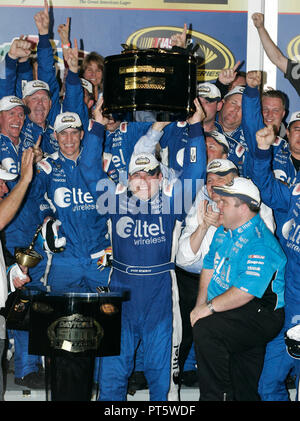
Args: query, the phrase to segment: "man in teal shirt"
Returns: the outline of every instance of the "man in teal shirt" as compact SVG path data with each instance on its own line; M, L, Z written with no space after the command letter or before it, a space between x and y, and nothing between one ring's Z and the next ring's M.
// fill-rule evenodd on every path
M191 314L191 321L193 328L201 400L217 401L222 400L254 401L260 399L257 391L259 379L263 364L266 344L278 334L284 322L284 275L286 258L278 242L259 216L260 198L259 191L252 181L238 176L228 185L212 188L219 196L218 207L220 211L221 226L217 229L209 251L205 257L199 285L199 291L196 305Z

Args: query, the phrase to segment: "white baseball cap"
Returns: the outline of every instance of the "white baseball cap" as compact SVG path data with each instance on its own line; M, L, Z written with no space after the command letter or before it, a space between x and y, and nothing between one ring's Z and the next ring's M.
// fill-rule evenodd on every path
M199 83L197 87L197 93L198 97L201 97L206 99L210 102L219 101L221 100L221 93L217 86L215 84L209 83Z
M12 109L18 106L21 106L26 114L30 113L30 112L29 108L25 105L21 99L15 96L5 96L1 98L0 103L0 111L7 111Z
M213 190L219 195L224 196L236 197L249 204L259 207L261 201L260 194L259 190L253 182L249 179L241 177L235 177L231 182L223 186L213 186Z
M237 168L233 162L227 159L213 159L207 166L207 173L213 173L222 176L224 176L231 172L239 173Z
M300 111L297 111L292 114L288 124L288 128L293 122L298 121L300 120Z
M129 174L132 175L137 172L142 171L149 173L150 173L157 169L160 165L159 161L157 160L153 154L147 153L143 153L139 154L136 154L132 155L129 165Z
M215 130L210 132L205 132L205 136L207 137L211 137L219 144L226 148L227 154L229 151L229 146L228 142L226 138L223 134L218 132L218 131Z
M82 87L86 89L90 94L93 94L93 86L91 82L83 78L81 78L81 83Z
M55 120L54 127L54 131L58 133L66 129L71 128L81 129L82 127L82 123L78 114L77 113L69 112L65 112L58 115L57 116Z
M245 88L244 86L235 86L234 88L227 93L227 94L223 97L226 98L230 96L236 94L241 94L241 96L244 92Z
M50 89L48 84L46 82L39 80L33 80L31 81L25 82L22 87L22 92L23 98L33 95L36 92L40 90L45 90L49 93L50 93Z
M18 175L19 174L13 174L9 172L1 165L0 166L0 179L3 180L11 180L15 179Z

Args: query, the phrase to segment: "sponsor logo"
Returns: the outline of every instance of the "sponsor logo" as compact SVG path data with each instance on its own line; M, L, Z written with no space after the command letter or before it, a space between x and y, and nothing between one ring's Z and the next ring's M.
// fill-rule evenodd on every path
M91 209L95 207L92 195L88 192L82 192L81 188L72 188L72 190L65 187L61 187L55 190L54 197L54 201L56 205L62 208L68 207L72 205L74 211L79 210L86 210ZM82 205L86 205L86 208L82 208L81 204Z
M68 115L69 116L64 116L61 118L61 122L64 123L72 123L76 121L75 117Z
M260 277L260 274L256 272L246 270L248 271L244 272L248 275L253 276Z
M195 55L197 59L197 78L198 82L208 81L217 79L219 74L222 69L228 69L233 67L235 63L235 59L233 54L230 49L218 40L206 34L194 30L192 31L188 31L194 44L200 45ZM166 49L171 49L171 36L175 33L181 33L183 28L167 26L144 27L130 35L126 41L126 44L134 48L145 49L157 48Z
M32 87L43 88L47 88L47 85L41 81L36 81L32 83Z
M165 232L163 226L163 222L162 217L158 217L158 223L151 223L145 220L134 220L130 217L124 216L117 222L116 227L116 231L119 237L125 239L129 237L133 239L135 245L151 245L161 243L166 241Z
M218 161L215 160L211 162L208 166L208 171L212 169L215 169L221 167L221 163Z
M140 157L136 159L135 162L136 165L146 165L150 163L150 160L146 157Z
M143 238L141 237L147 238L151 236L155 237L161 234L165 234L163 227L163 222L161 217L159 217L158 224L154 223L148 223L148 221L136 220L135 221L130 217L124 216L117 222L116 227L117 234L122 238L127 238L131 236L138 238Z
M248 255L248 258L253 259L265 259L265 256L259 255Z
M300 193L300 183L297 183L294 188L292 194L294 196L298 196Z
M7 171L13 174L18 174L19 172L19 167L18 163L17 163L13 160L14 159L9 157L4 159L3 159L1 164Z
M287 50L288 57L292 60L299 61L300 59L300 34L298 35L292 39L288 45Z

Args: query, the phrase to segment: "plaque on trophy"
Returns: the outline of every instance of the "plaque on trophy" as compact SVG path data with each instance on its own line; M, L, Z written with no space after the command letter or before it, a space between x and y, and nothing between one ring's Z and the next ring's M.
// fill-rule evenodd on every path
M153 48L144 50L132 49L126 49L121 54L106 57L104 64L103 87L103 97L104 101L103 108L105 114L125 114L129 112L149 110L161 115L160 120L170 121L179 120L184 120L195 111L194 100L197 95L197 63L194 55L181 53L170 50Z
M74 354L92 354L97 356L118 355L120 351L121 311L123 296L119 293L105 293L101 294L93 293L77 293L51 294L50 293L33 295L30 311L29 344L29 353L37 355L48 355L59 354L62 350Z
M51 294L45 293L34 296L30 310L29 347L29 354L47 356L46 375L50 370L51 396L51 401L90 401L92 393L95 357L100 356L120 355L121 327L121 312L124 295L120 293L111 293L107 292L102 294L92 293L79 293Z

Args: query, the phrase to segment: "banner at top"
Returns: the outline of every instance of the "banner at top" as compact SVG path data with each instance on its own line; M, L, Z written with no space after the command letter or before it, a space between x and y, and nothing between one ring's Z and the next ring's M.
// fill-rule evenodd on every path
M300 15L300 4L299 0L279 0L278 7L279 14L280 13L288 13L292 14L296 13L297 14L299 13Z
M203 10L214 11L247 11L248 4L248 0L54 0L50 0L49 5L54 7L77 8L129 9L150 10L194 10L199 11ZM43 7L43 1L39 0L3 0L1 5L2 7L9 6L34 7Z

